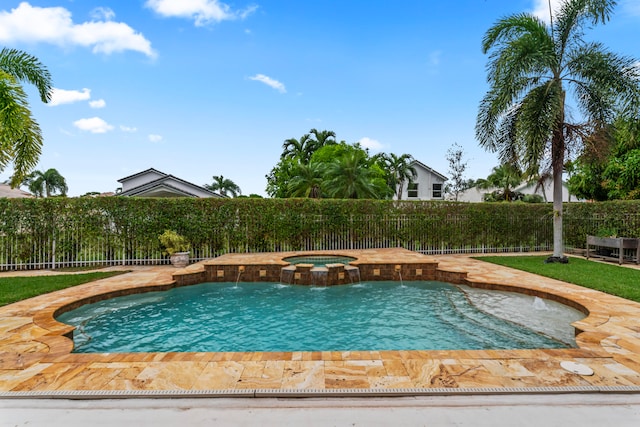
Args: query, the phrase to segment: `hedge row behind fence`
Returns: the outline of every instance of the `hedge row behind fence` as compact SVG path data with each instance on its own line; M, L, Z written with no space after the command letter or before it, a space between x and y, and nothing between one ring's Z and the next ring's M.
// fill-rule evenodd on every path
M229 252L256 252L271 251L402 247L426 253L483 252L549 250L552 244L552 206L548 204L427 202L405 202L358 200L258 199L144 199L112 197L103 198L0 199L0 269L57 267L69 265L159 263L167 262L157 237L166 229L172 229L185 236L191 244L191 259L201 259ZM604 229L616 229L619 236L640 237L640 202L609 202L564 204L564 236L567 247L584 247L586 236Z

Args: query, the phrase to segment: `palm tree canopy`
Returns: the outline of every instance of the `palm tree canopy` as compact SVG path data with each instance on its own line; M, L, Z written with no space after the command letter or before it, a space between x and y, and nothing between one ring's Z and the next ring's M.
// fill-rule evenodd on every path
M640 73L634 59L614 54L598 43L584 41L583 28L608 21L616 2L612 0L566 0L550 25L529 14L516 14L500 20L487 31L482 44L482 50L490 55L487 70L490 89L481 102L476 125L476 134L481 146L498 154L502 162L519 165L530 176L539 171L542 160L550 153L554 184L554 257L561 258L563 254L562 229L562 176L566 149L574 144L579 147L587 137L606 127L618 111L635 116L640 110ZM571 95L581 117L580 123L573 121L566 102L567 95Z
M306 164L300 163L295 166L293 170L293 176L288 185L288 190L290 197L321 198L321 188L325 171L325 164L311 161L310 163Z
M66 196L68 189L65 178L54 168L50 168L44 172L37 170L28 175L23 182L36 197L51 197L54 193L59 192L61 196Z
M617 109L637 113L639 73L634 59L620 56L610 52L600 44L583 41L582 30L585 26L607 21L615 2L610 0L569 0L563 4L552 26L528 14L518 14L500 20L487 32L483 40L483 51L490 54L487 77L491 87L481 104L476 129L481 146L498 153L502 162L520 163L522 168L531 173L537 172L541 161L550 150L550 144L554 133L568 143L579 142L597 128L611 121ZM580 123L568 123L565 99L567 93L575 95L573 99L584 121Z
M280 159L290 159L297 160L305 164L309 162L312 155L316 148L316 143L309 134L305 134L300 139L292 138L285 140L283 147L283 152Z
M230 195L235 198L242 193L240 187L231 180L223 177L225 176L219 175L221 176L212 176L213 182L212 184L204 184L203 187L211 191L215 191L219 192L222 196L227 197Z
M417 177L417 172L415 168L412 164L415 158L408 154L403 154L399 156L393 153L388 154L382 153L373 157L377 160L377 161L386 172L387 174L387 183L399 201L401 199L405 182L412 183Z
M509 195L512 193L513 189L522 183L523 173L514 166L509 164L504 164L493 168L493 169L489 176L485 179L477 179L476 184L477 188L486 189L496 188L500 189L505 200L509 200Z
M362 153L357 151L353 151L333 161L327 165L327 178L324 184L324 189L329 196L335 198L354 198L362 199L378 197L374 180L372 178L372 172L369 168L366 161L366 156Z
M35 167L41 154L42 138L40 127L32 116L24 89L20 83L29 83L36 87L43 102L50 101L53 87L51 77L47 69L34 57L20 50L3 48L0 52L0 171L12 163L14 171L11 185L15 187L24 181L29 171Z

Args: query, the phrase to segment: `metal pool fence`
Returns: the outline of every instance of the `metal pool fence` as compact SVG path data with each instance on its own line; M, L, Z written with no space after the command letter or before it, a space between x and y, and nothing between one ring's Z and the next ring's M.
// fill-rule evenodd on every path
M166 229L175 229L191 242L191 262L214 257L224 253L385 248L401 247L427 254L486 253L545 251L552 249L552 208L548 205L533 206L500 204L407 203L387 202L324 202L244 201L148 201L128 202L119 200L96 203L88 201L66 201L7 203L0 200L0 270L35 269L92 266L165 264L169 262L163 252L157 237ZM583 248L586 236L613 225L630 237L640 237L640 210L637 204L621 213L618 205L594 213L594 207L583 205L565 208L564 226L565 243L568 248Z

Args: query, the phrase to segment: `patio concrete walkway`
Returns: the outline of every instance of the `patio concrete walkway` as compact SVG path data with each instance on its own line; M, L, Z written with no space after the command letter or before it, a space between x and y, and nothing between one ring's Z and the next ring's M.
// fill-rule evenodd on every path
M144 399L88 401L50 400L0 400L0 425L12 426L83 427L88 425L173 427L177 425L198 426L287 426L326 427L418 426L529 427L565 427L569 426L596 427L608 426L633 427L640 425L640 394L608 395L571 395L482 396L471 396L335 399Z

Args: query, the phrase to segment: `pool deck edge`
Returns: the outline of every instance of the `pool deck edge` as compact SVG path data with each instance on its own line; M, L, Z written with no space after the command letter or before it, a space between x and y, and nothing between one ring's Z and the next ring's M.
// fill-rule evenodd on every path
M543 393L638 393L640 385L640 304L573 285L471 259L467 256L431 256L443 271L466 272L468 281L477 286L509 286L515 283L527 293L549 295L572 301L589 312L589 316L574 324L582 333L576 338L580 348L545 350L409 351L253 353L184 353L78 354L70 353L69 340L63 336L64 326L51 318L56 310L75 301L104 293L146 289L150 285L173 286L172 274L177 271L170 267L140 267L129 273L23 301L0 308L0 397L30 397L91 398L95 396L150 397L224 395L260 397L288 396L293 397L356 395L389 396L430 394ZM588 365L596 372L593 376L582 376L565 371L558 365L564 359ZM396 250L392 259L402 259L408 251ZM388 250L379 252L381 256L390 254Z

